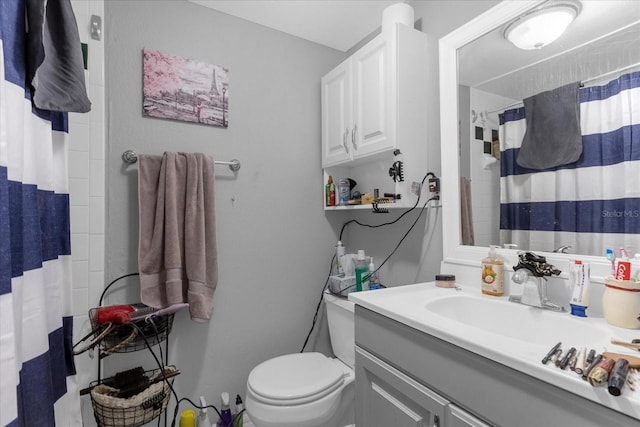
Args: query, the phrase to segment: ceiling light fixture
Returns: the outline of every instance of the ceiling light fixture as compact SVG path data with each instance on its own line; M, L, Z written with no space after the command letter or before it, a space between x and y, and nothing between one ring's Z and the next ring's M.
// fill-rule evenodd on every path
M504 32L504 37L517 47L525 50L540 49L559 38L579 13L579 8L577 4L565 2L560 3L553 3L518 18L507 26Z

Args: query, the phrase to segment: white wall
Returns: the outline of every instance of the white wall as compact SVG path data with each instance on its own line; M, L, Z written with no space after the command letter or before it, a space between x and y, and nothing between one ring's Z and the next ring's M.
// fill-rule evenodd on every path
M195 324L185 312L177 314L169 342L169 358L183 373L175 380L177 394L196 400L201 394L217 406L222 391L244 395L248 372L257 364L273 356L299 351L308 332L325 281L334 248L339 217L326 218L319 196L323 191L320 163L320 77L343 59L346 54L187 2L169 1L105 2L108 115L107 182L108 187L106 256L108 280L137 270L138 226L137 165L124 165L120 157L125 149L134 149L139 153L160 154L165 151L205 152L220 160L240 159L242 166L236 176L225 166L216 167L216 210L219 280L215 294L213 314L209 324ZM142 117L142 48L148 48L229 68L229 128ZM132 354L111 356L104 362L109 372L141 365L147 369L156 366L146 351ZM139 300L138 280L126 280L110 302ZM331 353L325 330L316 349Z
M252 366L272 356L298 351L308 331L342 223L353 217L343 212L323 212L317 192L323 191L320 164L320 77L344 59L345 54L189 3L173 1L110 1L103 5L103 1L73 0L83 40L89 42L90 61L88 74L94 110L89 116L71 118L72 139L80 135L91 145L72 144L72 206L72 235L77 326L86 326L86 311L96 305L104 285L123 274L137 271L137 166L123 165L120 156L129 147L143 153L160 153L164 151L204 151L221 160L240 159L242 168L235 177L222 167L217 169L216 198L220 279L210 324L193 324L185 313L178 313L169 342L169 359L183 372L176 380L177 394L194 399L201 394L216 405L221 391L243 394L247 376ZM141 115L142 48L147 48L230 67L230 127L226 129L147 118ZM431 35L429 79L433 96L427 118L430 133L428 170L440 174L437 39L498 2L494 1L414 1L412 5L423 30ZM442 258L442 231L437 209L425 214L383 273L383 281L392 285L431 280ZM349 249L363 248L378 260L389 253L414 218L377 232L349 227L347 234ZM105 362L107 373L140 365L153 369L154 363L145 352L111 356ZM102 71L102 43L89 40L87 23L92 12L104 18L105 75ZM136 280L123 280L107 303L132 302L138 291ZM325 320L320 316L320 332L312 338L310 347L329 354ZM79 375L88 381L95 379L96 360L77 358ZM367 221L388 220L398 213L380 217L360 212L354 216ZM86 425L93 425L88 397L83 398ZM103 89L106 74L107 123L104 127ZM103 257L101 220L107 224ZM104 129L107 133L106 157L103 150ZM106 195L105 211L99 208Z

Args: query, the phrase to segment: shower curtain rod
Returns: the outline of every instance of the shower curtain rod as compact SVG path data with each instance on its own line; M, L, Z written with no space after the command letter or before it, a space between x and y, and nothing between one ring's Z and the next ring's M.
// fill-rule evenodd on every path
M125 163L132 164L136 163L138 159L137 153L133 150L125 150L122 155L122 159ZM231 170L235 172L239 170L241 166L240 161L236 159L232 159L231 161L214 161L214 164L228 165Z
M640 62L638 62L633 64L610 71L581 81L582 85L598 80L606 76L617 73L625 71L636 67L640 67ZM512 103L494 110L486 112L486 114L492 114L498 112L504 111L511 108L518 106L522 106L524 101L517 101L519 102Z

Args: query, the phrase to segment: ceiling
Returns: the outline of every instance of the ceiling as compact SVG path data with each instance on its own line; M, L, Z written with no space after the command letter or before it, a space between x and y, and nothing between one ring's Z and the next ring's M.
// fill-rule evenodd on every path
M609 71L640 63L640 0L610 0L602 1L582 0L580 14L558 40L539 50L521 50L509 43L503 36L506 24L461 48L458 53L459 67L459 83L514 99L519 99L575 81L586 82Z
M459 81L463 84L515 99L522 99L533 94L570 82L602 74L601 68L614 69L640 61L640 0L580 0L580 14L559 40L539 50L529 51L519 50L503 38L503 25L459 50ZM412 3L410 0L187 0L200 5L326 46L346 52L381 26L383 10L390 5L397 3ZM623 27L629 28L610 37L604 37ZM580 46L599 38L597 45ZM577 0L549 0L553 2ZM572 57L570 66L567 57ZM528 86L521 82L532 82Z
M357 0L286 0L188 0L194 3L311 41L323 45L345 52L381 26L383 10L388 6L397 3L408 3L412 1L390 0L377 0L373 1Z

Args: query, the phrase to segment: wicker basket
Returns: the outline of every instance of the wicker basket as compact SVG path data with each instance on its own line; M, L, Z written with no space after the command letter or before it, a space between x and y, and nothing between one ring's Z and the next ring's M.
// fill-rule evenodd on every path
M104 383L109 383L110 379L105 379L93 387L90 394L95 418L99 426L106 427L135 427L143 425L158 417L166 408L170 399L171 391L169 384L173 384L174 376L152 384L142 392L129 398L113 397L118 391ZM149 373L149 378L152 382L155 378L162 378L163 373L158 369ZM174 366L165 367L165 373L176 371Z
M128 324L118 326L112 331L104 337L100 343L100 348L111 353L124 353L142 350L146 348L145 340L152 346L163 342L167 337L171 330L174 317L173 313L165 315L157 316L153 316L153 323L144 320L140 320L134 323L139 329L134 332L134 327ZM93 308L89 310L89 318L94 329L98 326L95 322L95 317L96 311L100 308Z

